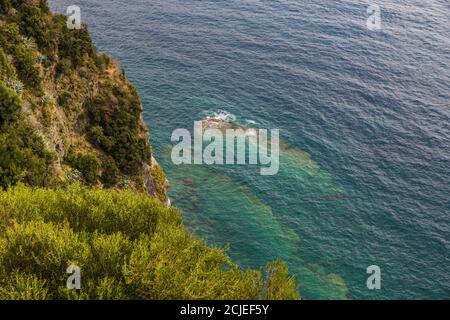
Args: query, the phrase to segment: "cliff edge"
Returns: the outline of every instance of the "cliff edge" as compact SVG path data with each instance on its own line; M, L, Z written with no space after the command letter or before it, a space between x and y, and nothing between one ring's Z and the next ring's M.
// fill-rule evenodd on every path
M95 187L124 188L145 192L167 203L167 179L152 155L148 131L142 119L142 105L135 87L128 81L119 65L108 56L97 52L85 24L78 30L68 30L66 16L50 14L46 1L7 1L1 3L0 30L0 93L4 98L11 96L17 100L8 119L3 119L2 127L20 125L30 131L36 140L42 139L43 145L38 151L33 147L28 157L41 159L40 154L45 153L47 157L44 161L46 179L37 179L43 168L34 168L34 161L25 161L18 166L5 168L9 173L9 181L4 181L3 186L20 182L41 186L62 185L76 181ZM24 135L17 140L18 145L29 147Z

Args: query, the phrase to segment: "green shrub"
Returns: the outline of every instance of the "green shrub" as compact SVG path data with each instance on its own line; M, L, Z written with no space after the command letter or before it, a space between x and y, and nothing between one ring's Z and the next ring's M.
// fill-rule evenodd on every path
M49 168L53 160L52 155L47 151L41 138L37 136L31 128L22 123L13 123L4 127L0 133L0 187L4 188L15 185L19 182L23 182L35 186L44 186L49 183L51 172Z
M65 109L71 109L72 94L66 91L64 91L58 96L57 101L58 105L64 108Z
M19 24L21 33L27 37L30 37L35 39L41 51L48 52L52 50L56 47L55 40L53 39L49 29L45 24L44 21L43 13L41 8L31 4L21 4L19 12Z
M158 165L152 167L151 174L153 178L155 186L157 196L163 203L167 200L166 189L166 178L162 168Z
M122 233L132 240L138 239L141 235L146 234L152 236L156 228L157 220L162 219L178 225L182 222L177 210L171 209L161 211L162 206L150 197L129 192L122 192L114 190L105 190L91 189L78 185L74 185L65 190L32 189L24 186L18 186L5 192L0 192L0 234L3 234L4 230L12 219L18 222L41 220L60 225L66 223L77 233L98 233L111 235L118 232ZM164 211L165 216L161 216Z
M142 237L133 248L129 261L124 268L124 275L127 284L133 285L139 298L146 299L258 299L262 285L260 272L251 270L243 271L233 264L223 250L219 248L209 248L201 239L194 239L183 229L177 226L169 225L159 225L152 240L146 237Z
M299 298L297 291L297 285L293 277L290 277L288 273L288 269L285 263L281 260L277 260L267 265L267 271L268 275L266 280L265 297L264 295L265 300L294 300Z
M42 186L48 184L50 171L49 168L53 160L52 156L47 150L41 138L27 125L19 118L19 111L21 107L21 101L15 92L0 81L0 187L5 188L19 182L23 182L37 186Z
M8 87L12 89L18 94L22 94L24 90L24 86L22 82L19 80L17 80L11 79L7 81L7 83Z
M86 101L85 107L92 126L88 137L92 143L99 147L114 158L119 169L128 175L135 175L142 169L142 163L151 161L151 150L146 138L142 136L140 124L141 103L137 94L133 87L121 88L117 86L107 84L102 86L98 95L94 98Z
M0 14L7 14L12 7L11 0L2 0L0 3Z
M9 23L7 24L0 24L0 46L2 46L6 53L12 54L14 52L14 48L20 45L21 43L21 39L22 39L20 34L19 27L16 23Z
M104 69L106 67L112 64L112 60L111 57L106 54L103 53L98 55L95 58L96 67Z
M75 184L66 190L32 189L22 185L0 193L0 299L253 299L264 298L264 293L270 291L273 298L298 298L294 287L284 268L271 268L265 272L274 275L265 283L270 283L271 290L264 288L261 271L243 270L233 263L222 248L208 247L203 241L188 234L182 224L180 215L174 208L166 208L152 198L126 191L108 190L92 190ZM81 290L70 290L66 288L66 269L71 263L81 268Z
M71 155L67 157L68 162L76 169L81 172L82 175L85 182L90 185L95 185L98 181L99 175L98 177L98 172L100 165L97 159L93 155L87 154L81 155L79 154L75 156Z
M43 13L50 13L50 9L48 3L48 1L46 0L39 0L39 7Z
M111 157L105 157L107 158L103 161L102 166L103 172L101 176L102 183L107 187L111 187L115 186L118 182L119 181L120 171L117 166L113 158Z
M64 58L69 59L76 68L85 64L85 58L95 57L95 48L92 42L91 37L87 29L86 25L83 25L81 29L77 30L69 30L66 25L66 21L64 19L63 22L59 24L60 36L58 44L58 49L60 58Z
M37 57L34 51L31 49L19 46L15 46L13 55L14 57L14 63L20 79L27 85L31 88L39 90L41 86L41 81L42 81L39 68L37 64Z
M21 107L21 101L14 90L8 88L4 82L0 80L0 127L4 125L7 121L8 122L15 120Z
M67 263L83 266L89 261L89 256L91 253L82 233L76 233L66 225L58 225L50 222L36 221L28 221L20 223L14 222L5 230L4 238L7 239L2 249L2 267L3 271L9 274L17 270L16 266L20 266L20 271L27 274L34 274L38 269L40 278L47 279L55 284L65 278L65 275L59 271L67 268ZM51 255L46 253L51 251Z
M73 68L71 60L66 58L62 58L56 66L56 75L57 77L61 75L69 75L73 72Z
M15 76L14 71L9 62L6 54L2 48L0 46L0 80L6 80L11 78Z
M45 300L48 295L48 291L46 287L46 281L40 279L36 276L17 272L11 272L8 276L3 282L3 286L0 286L0 300Z

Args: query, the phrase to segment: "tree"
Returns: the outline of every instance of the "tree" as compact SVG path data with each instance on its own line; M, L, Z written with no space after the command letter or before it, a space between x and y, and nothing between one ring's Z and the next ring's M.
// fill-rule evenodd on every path
M9 62L6 54L2 48L0 46L0 80L6 80L14 76L14 72Z
M284 262L280 260L277 260L267 265L266 269L268 274L267 276L265 290L265 300L296 300L300 298L297 292L297 287L294 278L289 276L288 272L288 268Z
M40 7L30 4L23 4L20 8L20 12L19 16L20 22L20 30L23 35L34 38L41 49L45 52L50 51L56 47L54 40L50 35L49 29L45 25L43 21L43 13Z
M72 161L73 166L82 173L83 177L87 184L91 185L95 185L98 180L98 176L97 172L99 169L99 163L95 157L89 154L79 155Z
M34 51L30 49L24 48L17 45L14 49L14 63L16 67L19 77L24 83L30 87L35 89L39 89L41 84L41 78L40 71L37 65L37 58Z
M106 187L112 187L116 185L118 181L120 173L120 172L113 158L109 156L103 161L102 167L103 165L103 172L101 178L102 182L104 183Z
M20 182L26 183L33 186L45 186L48 181L49 172L48 168L53 159L51 155L46 149L42 139L35 134L31 128L23 123L18 122L4 126L0 135L0 187L5 188L12 186Z
M21 107L21 102L15 91L7 87L3 81L0 81L0 127L4 125L5 123L13 120L17 118L18 112Z

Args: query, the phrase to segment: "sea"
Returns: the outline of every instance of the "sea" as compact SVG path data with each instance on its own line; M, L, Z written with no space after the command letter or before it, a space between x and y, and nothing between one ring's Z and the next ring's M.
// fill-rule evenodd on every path
M144 118L150 129L154 153L169 178L171 203L181 210L186 225L193 234L204 237L209 244L225 247L234 261L242 266L259 269L277 258L284 260L299 284L299 291L303 299L450 299L450 4L449 0L342 1L318 0L50 0L52 11L66 14L68 5L80 6L82 21L88 24L98 50L112 55L138 89L144 106ZM280 130L280 169L275 176L262 176L257 165L175 165L171 159L173 131L181 127L193 131L194 122L211 116L242 126ZM380 289L369 289L367 267L376 265L380 271ZM369 28L367 20L377 18L377 28Z

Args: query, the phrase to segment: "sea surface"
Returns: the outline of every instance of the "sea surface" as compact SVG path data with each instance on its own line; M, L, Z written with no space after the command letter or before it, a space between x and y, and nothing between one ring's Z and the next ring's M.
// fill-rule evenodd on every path
M230 245L229 252L235 262L258 269L277 257L285 260L299 284L299 289L304 299L450 299L450 3L446 0L376 1L381 7L381 31L371 31L366 27L367 9L373 1L272 0L50 0L53 11L62 12L71 4L80 5L83 21L88 23L99 51L108 53L118 60L141 95L156 157L163 166L171 183L170 196L174 205L181 209L188 228L212 244ZM280 172L274 176L261 176L255 166L174 166L171 161L171 134L177 127L192 130L194 121L212 115L250 126L280 130L282 142ZM381 290L368 290L366 267L377 264L381 270Z

